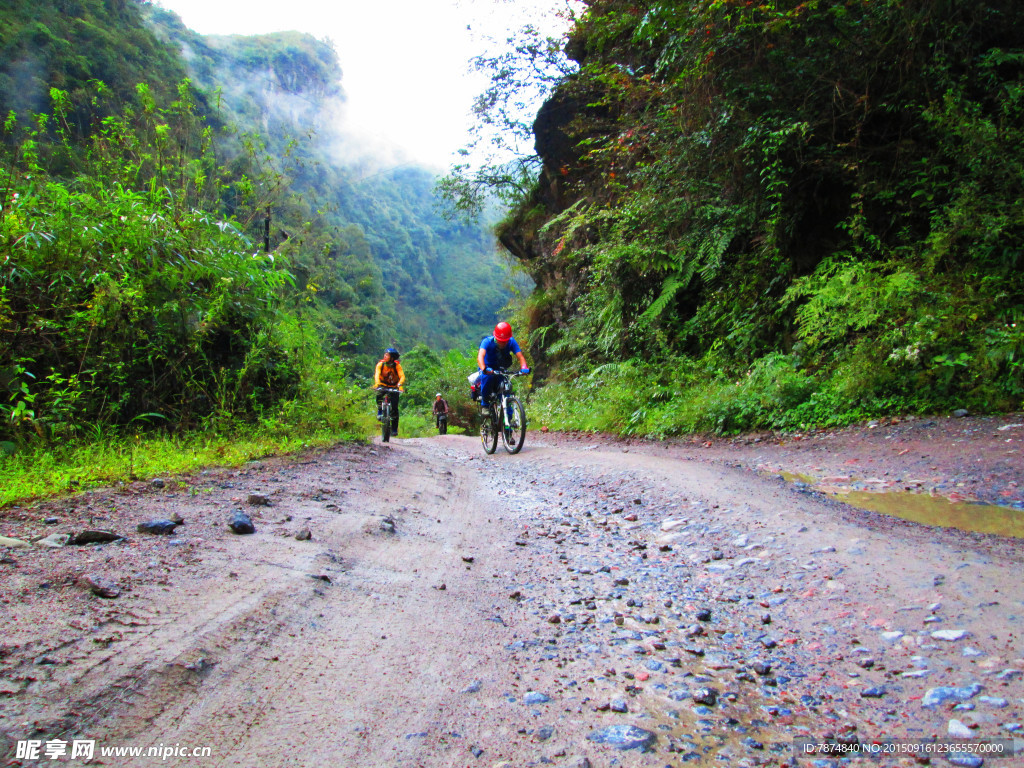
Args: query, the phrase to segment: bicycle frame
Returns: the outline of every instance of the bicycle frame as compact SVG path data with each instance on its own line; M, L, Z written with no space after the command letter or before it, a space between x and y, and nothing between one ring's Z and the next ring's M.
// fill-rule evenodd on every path
M376 387L376 391L384 394L381 403L383 414L381 419L382 441L388 442L392 433L391 427L393 422L391 411L393 406L393 402L391 398L392 394L397 395L401 393L400 389L384 386Z
M402 390L395 388L381 386L381 387L376 388L376 391L384 393L384 399L382 402L386 401L390 406L392 403L391 394L401 394Z
M507 407L507 402L508 398L515 395L512 385L511 377L521 375L518 373L509 374L503 372L499 374L500 380L498 389L500 402L503 410Z
M507 398L515 395L512 385L512 379L525 374L518 371L510 373L502 369L491 369L492 375L499 379L498 388L498 396L503 407L507 405Z

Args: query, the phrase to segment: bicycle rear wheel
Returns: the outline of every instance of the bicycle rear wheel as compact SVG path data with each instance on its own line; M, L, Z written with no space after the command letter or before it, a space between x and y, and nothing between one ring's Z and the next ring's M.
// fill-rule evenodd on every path
M505 402L505 411L503 418L502 438L506 451L511 454L516 454L522 449L525 440L526 424L525 411L516 397L508 397Z
M386 443L390 441L392 423L391 414L391 408L389 400L386 397L382 406L382 417L381 426L382 442Z
M491 406L487 414L482 416L480 431L481 441L484 449L487 454L492 454L496 451L498 438L498 426L493 405Z

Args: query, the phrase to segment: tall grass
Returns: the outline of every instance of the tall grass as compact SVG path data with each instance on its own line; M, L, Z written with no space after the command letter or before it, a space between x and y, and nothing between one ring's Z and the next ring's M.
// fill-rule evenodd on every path
M173 476L212 466L238 466L253 459L331 445L339 441L363 437L366 431L352 432L351 428L339 429L325 426L320 429L290 432L258 427L235 433L197 432L178 437L151 434L64 445L38 445L29 447L9 456L0 456L0 508L15 503L63 495L97 487L114 485L138 479Z
M759 429L801 430L816 427L840 427L871 417L928 411L929 403L899 392L885 397L877 395L878 370L867 368L846 372L846 377L818 378L800 367L796 357L773 353L759 359L741 376L727 377L700 363L681 358L672 358L659 365L643 365L633 361L600 366L569 381L548 384L534 393L529 402L532 423L558 430L578 430L662 438L674 435L698 433L732 434Z

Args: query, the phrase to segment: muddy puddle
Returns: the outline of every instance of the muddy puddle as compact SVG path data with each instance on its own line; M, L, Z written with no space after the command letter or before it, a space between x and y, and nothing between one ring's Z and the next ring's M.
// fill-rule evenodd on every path
M780 471L781 476L789 482L809 486L814 490L834 497L856 507L896 517L926 525L956 528L962 530L1024 539L1024 510L972 501L954 500L938 495L905 491L881 490L861 490L823 482L809 476Z
M663 745L668 744L668 751L681 754L681 763L700 760L711 754L726 755L737 759L752 748L782 755L790 753L794 746L788 741L779 739L778 725L795 726L797 713L801 720L806 720L807 708L800 705L783 706L755 694L738 699L732 693L712 707L692 702L689 696L667 702L661 697L646 697L640 707L647 715L648 727L657 733ZM724 680L706 679L713 689L718 690L724 685Z

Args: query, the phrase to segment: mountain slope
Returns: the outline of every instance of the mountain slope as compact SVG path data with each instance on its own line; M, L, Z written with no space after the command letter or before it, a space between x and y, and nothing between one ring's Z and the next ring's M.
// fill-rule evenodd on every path
M474 342L490 326L511 295L507 264L498 254L488 226L453 224L440 215L433 193L434 173L407 162L377 157L345 132L345 103L340 66L331 45L299 32L254 36L200 36L186 29L175 14L154 8L151 19L158 34L179 47L197 85L221 106L241 132L258 132L266 141L266 151L288 177L291 192L304 198L303 210L316 213L323 226L334 232L343 232L351 253L369 250L385 296L379 323L367 325L356 342L361 350L374 351L383 343L399 343L404 346L420 341L443 347ZM300 223L285 216L273 233L276 243ZM315 269L322 279L331 271L321 263Z

